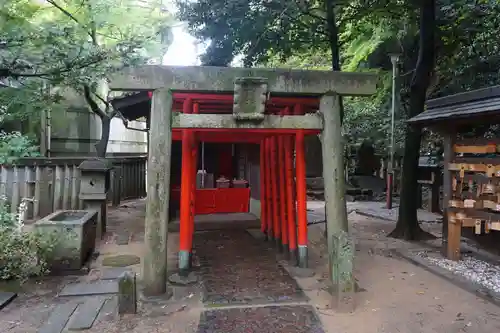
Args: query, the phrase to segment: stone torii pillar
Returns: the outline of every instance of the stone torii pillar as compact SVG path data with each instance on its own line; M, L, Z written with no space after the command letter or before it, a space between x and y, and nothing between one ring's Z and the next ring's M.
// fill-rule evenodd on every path
M323 154L326 204L328 233L338 236L339 241L328 240L328 250L336 272L331 275L334 286L338 285L341 278L347 276L352 278L352 266L347 265L350 259L338 256L349 252L340 252L336 250L341 237L347 234L346 226L345 201L342 182L336 180L343 179L338 157L342 155L342 142L338 139L340 131L340 122L335 122L338 117L335 105L336 95L348 95L367 96L375 94L379 78L377 74L327 71L311 71L276 69L263 69L196 67L145 66L137 68L127 68L112 79L110 85L111 90L153 90L148 169L148 186L147 211L145 224L146 238L146 253L143 263L145 294L152 295L164 294L167 290L166 285L167 237L171 135L171 128L192 129L258 129L266 131L279 130L287 130L293 132L304 130L323 131ZM233 114L191 114L171 113L172 91L187 91L209 93L234 93ZM281 116L264 114L265 102L269 94L323 97L321 103L321 113L306 115ZM307 241L307 228L302 235L302 241Z

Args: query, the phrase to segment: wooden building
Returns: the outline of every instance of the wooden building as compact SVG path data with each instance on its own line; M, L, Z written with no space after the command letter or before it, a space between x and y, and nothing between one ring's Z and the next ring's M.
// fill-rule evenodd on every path
M428 127L441 133L444 138L444 165L443 188L444 195L443 248L449 259L460 260L460 241L463 228L472 228L475 234L482 234L499 233L500 229L500 99L500 85L489 88L477 90L430 100L426 104L426 111L415 117L410 119L409 123L415 126Z

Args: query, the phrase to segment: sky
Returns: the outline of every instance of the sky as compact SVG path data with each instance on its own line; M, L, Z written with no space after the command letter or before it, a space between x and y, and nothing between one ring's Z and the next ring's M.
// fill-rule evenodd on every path
M169 48L162 61L164 65L179 66L199 65L198 56L202 53L204 48L200 45L198 48L196 39L187 32L185 24L177 24L172 28L173 38L173 43ZM175 14L177 9L173 1L167 1L166 6L171 13Z

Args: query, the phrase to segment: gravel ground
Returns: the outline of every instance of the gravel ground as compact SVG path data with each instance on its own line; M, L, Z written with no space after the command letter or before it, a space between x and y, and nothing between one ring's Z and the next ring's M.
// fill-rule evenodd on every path
M424 258L435 265L450 271L455 274L460 275L471 281L480 285L496 293L500 293L500 266L495 265L475 258L470 256L464 256L464 259L456 262L445 258L432 256L425 252L419 252L418 256Z

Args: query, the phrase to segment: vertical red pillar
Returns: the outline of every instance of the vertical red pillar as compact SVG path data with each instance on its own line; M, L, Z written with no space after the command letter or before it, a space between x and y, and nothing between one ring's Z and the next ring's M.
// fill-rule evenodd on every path
M308 250L307 246L308 242L307 219L306 174L305 151L304 132L303 130L298 130L296 136L295 148L296 150L296 178L297 206L298 238L298 263L300 268L307 268L308 264Z
M270 138L271 144L270 150L271 150L270 158L272 195L273 219L273 233L277 246L280 247L281 241L280 225L279 216L279 210L278 203L279 205L278 196L278 176L277 151L277 138L275 137Z
M284 142L285 139L281 134L278 138L278 159L279 181L279 200L281 232L281 236L283 249L286 256L289 254L288 230L287 225L288 227L287 215L286 217L287 210L286 203L287 205L286 192L286 186L285 159L285 146ZM279 113L282 116L289 112L287 110L283 110Z
M272 193L272 178L271 155L271 139L266 137L265 142L265 156L266 164L265 162L266 172L266 182L265 186L266 190L266 205L267 227L267 231L268 237L270 241L274 241L275 236L274 235L274 227L273 223L274 219Z
M182 133L182 161L181 182L180 217L180 234L179 247L178 262L180 274L184 275L188 273L190 260L190 254L192 241L191 228L191 221L192 181L193 183L192 166L193 162L192 157L192 141L193 137L191 131L183 128ZM190 99L186 99L183 104L183 113L190 113L192 109L192 102Z
M296 217L295 192L295 187L293 155L294 147L293 145L294 141L292 136L290 136L285 138L285 162L286 184L286 196L287 202L286 206L287 208L288 238L290 257L291 262L295 264L297 263L298 256L297 249L297 238Z
M194 220L195 218L196 183L196 179L198 167L198 151L199 143L198 145L197 135L195 131L191 129L190 137L191 135L191 151L192 161L191 165L192 169L191 174L192 179L191 184L191 192L190 209L189 232L189 268L191 268L192 260L192 247L195 228ZM188 113L192 113L199 114L199 103L194 103Z
M263 139L260 144L260 198L261 208L260 213L261 225L261 229L262 233L267 234L267 218L266 213L267 213L266 209L267 209L266 205L267 201L266 194L266 169L265 146L265 139Z

